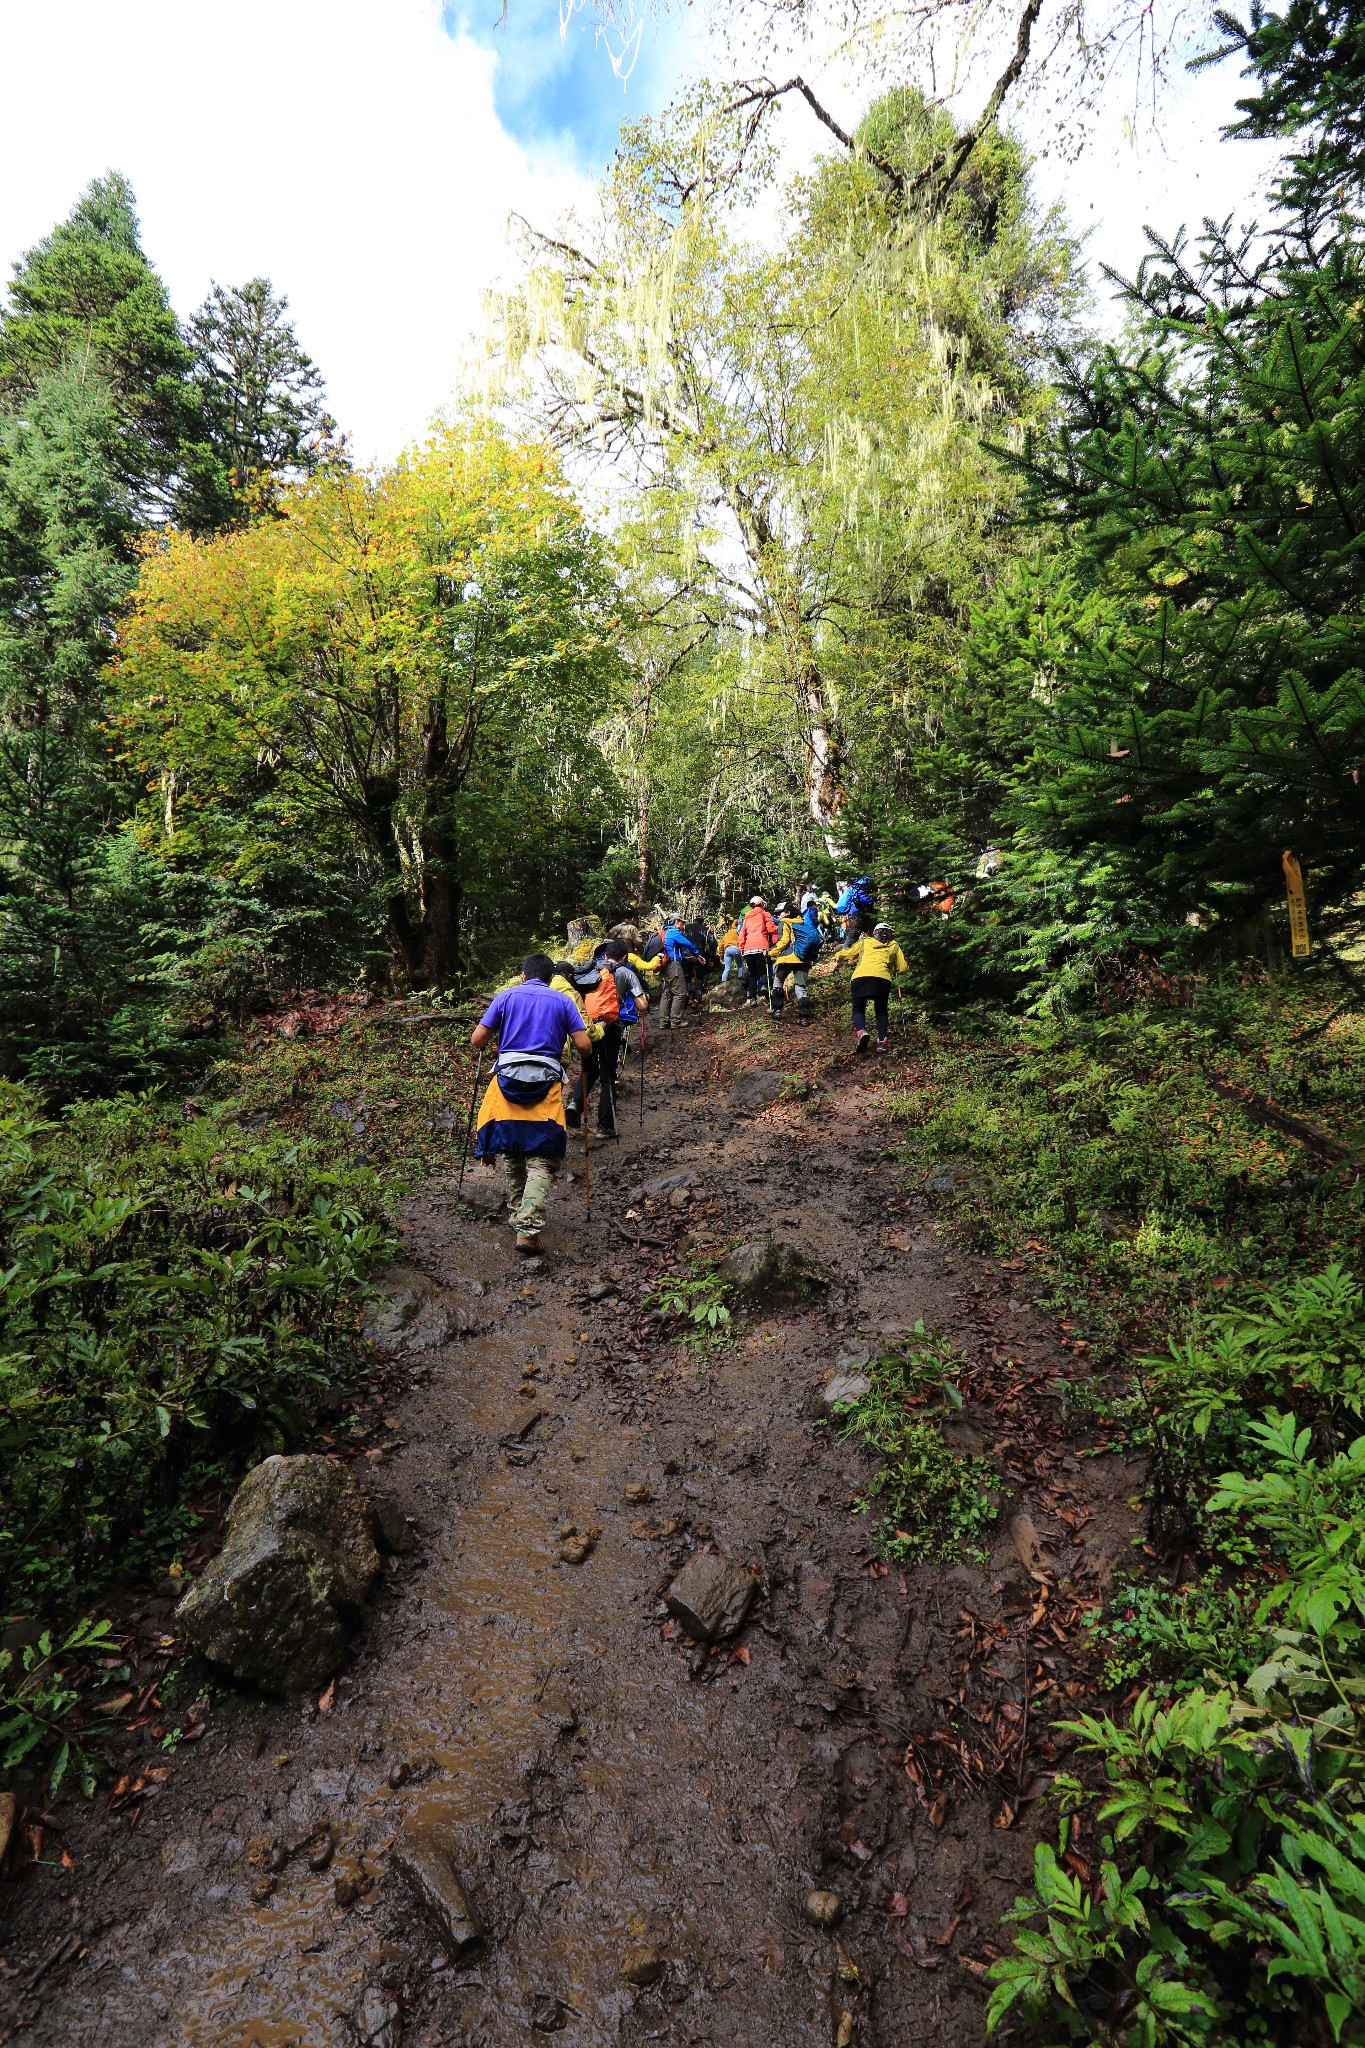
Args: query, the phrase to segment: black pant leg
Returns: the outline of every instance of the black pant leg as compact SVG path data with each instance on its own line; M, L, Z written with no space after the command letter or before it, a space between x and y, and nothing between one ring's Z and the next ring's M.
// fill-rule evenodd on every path
M616 1087L622 1041L622 1028L619 1023L604 1025L602 1038L597 1049L600 1082L599 1087L598 1114L599 1129L604 1133L614 1132L617 1127L616 1102Z
M599 1057L597 1045L593 1044L587 1054L581 1055L581 1068L571 1092L571 1098L581 1111L585 1106L587 1097L597 1083L599 1075Z

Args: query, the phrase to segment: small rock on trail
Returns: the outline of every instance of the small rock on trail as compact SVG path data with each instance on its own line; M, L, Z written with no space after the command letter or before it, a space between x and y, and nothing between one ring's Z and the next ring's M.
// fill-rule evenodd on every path
M477 1949L483 1938L483 1927L453 1863L449 1848L438 1830L423 1825L407 1829L391 1852L390 1868L407 1886L419 1910L450 1962L459 1962Z
M375 1541L379 1550L387 1555L404 1556L411 1554L416 1546L416 1537L406 1517L394 1499L387 1495L377 1495L371 1501Z
M658 1948L648 1944L636 1944L626 1951L620 1964L620 1974L623 1980L639 1988L647 1987L657 1982L663 1974L665 1965L664 1958Z
M401 2013L397 2002L379 1987L371 1987L364 1995L359 2025L360 2039L364 2048L398 2048L402 2033Z
M757 1589L755 1578L741 1565L733 1560L699 1552L691 1558L669 1588L664 1599L670 1613L681 1622L688 1635L698 1642L714 1642L734 1634L743 1624Z
M731 1112L755 1112L771 1106L789 1094L808 1092L808 1084L794 1085L794 1078L781 1072L755 1069L742 1074L732 1087L727 1098L726 1107Z
M175 1615L183 1639L238 1679L282 1695L318 1687L335 1672L345 1653L348 1632L380 1570L370 1506L348 1472L321 1455L268 1458L247 1474L229 1509L224 1548L186 1594Z
M824 1281L799 1248L777 1239L766 1238L740 1245L724 1259L718 1271L724 1284L744 1304L756 1307L771 1307L800 1301L822 1289Z
M859 1371L846 1371L835 1374L822 1389L818 1401L818 1412L828 1420L870 1391L871 1381L866 1373Z

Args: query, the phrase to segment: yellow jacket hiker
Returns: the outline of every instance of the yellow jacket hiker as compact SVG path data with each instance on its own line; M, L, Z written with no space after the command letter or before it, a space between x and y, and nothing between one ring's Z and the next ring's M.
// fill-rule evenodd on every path
M888 926L877 926L871 935L863 934L853 946L841 949L832 956L832 966L848 960L851 965L854 979L876 979L890 982L908 973L909 964Z
M892 981L909 971L909 965L889 925L883 922L876 925L871 934L863 934L854 945L843 948L833 956L830 966L832 972L844 961L851 965L851 992L856 1054L866 1054L871 1042L864 1024L868 1002L874 1006L879 1052L889 1052L889 994Z

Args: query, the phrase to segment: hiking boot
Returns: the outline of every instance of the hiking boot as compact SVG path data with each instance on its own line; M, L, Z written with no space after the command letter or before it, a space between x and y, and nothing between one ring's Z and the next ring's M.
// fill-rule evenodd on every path
M518 1235L516 1242L516 1251L523 1256L529 1256L535 1253L538 1248L537 1238Z
M569 1128L577 1129L581 1125L582 1115L580 1105L570 1097L565 1101L565 1113L566 1123Z
M856 1035L855 1046L855 1055L861 1056L869 1050L872 1042L867 1030L859 1030Z
M878 1040L877 1047L879 1053L888 1053L890 1050L890 1043L889 1038L883 1038Z

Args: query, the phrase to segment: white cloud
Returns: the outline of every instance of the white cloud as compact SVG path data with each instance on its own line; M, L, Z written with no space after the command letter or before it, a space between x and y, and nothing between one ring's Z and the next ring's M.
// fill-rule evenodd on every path
M127 173L138 195L145 245L183 315L195 308L214 279L227 284L264 272L289 296L301 338L325 374L332 406L363 460L393 455L449 397L466 338L480 323L479 291L506 266L505 220L512 209L546 222L588 194L582 173L533 144L533 158L501 127L493 105L495 50L443 29L439 0L236 0L229 10L190 0L0 0L8 95L0 142L0 258L15 257L64 216L87 181L113 166ZM1227 67L1189 82L1166 108L1164 149L1148 136L1130 150L1109 114L1079 166L1040 162L1041 187L1064 198L1078 226L1095 226L1092 250L1127 268L1138 260L1142 219L1167 227L1223 210L1253 188L1268 152L1216 141L1237 87ZM789 116L783 158L801 160L828 140L802 107ZM601 96L617 105L621 91L602 55ZM665 72L687 47L671 23ZM500 0L465 0L494 16ZM520 19L540 32L530 0Z
M288 295L301 339L324 372L333 409L363 459L394 454L448 398L464 338L479 322L479 293L505 263L505 221L511 209L552 216L585 189L569 167L533 169L493 114L491 53L443 32L437 0L238 0L228 9L195 0L0 0L8 85L6 119L0 130L0 253L12 259L65 215L83 185L112 166L127 173L138 196L144 243L183 315L198 305L213 278L228 284L264 272Z

